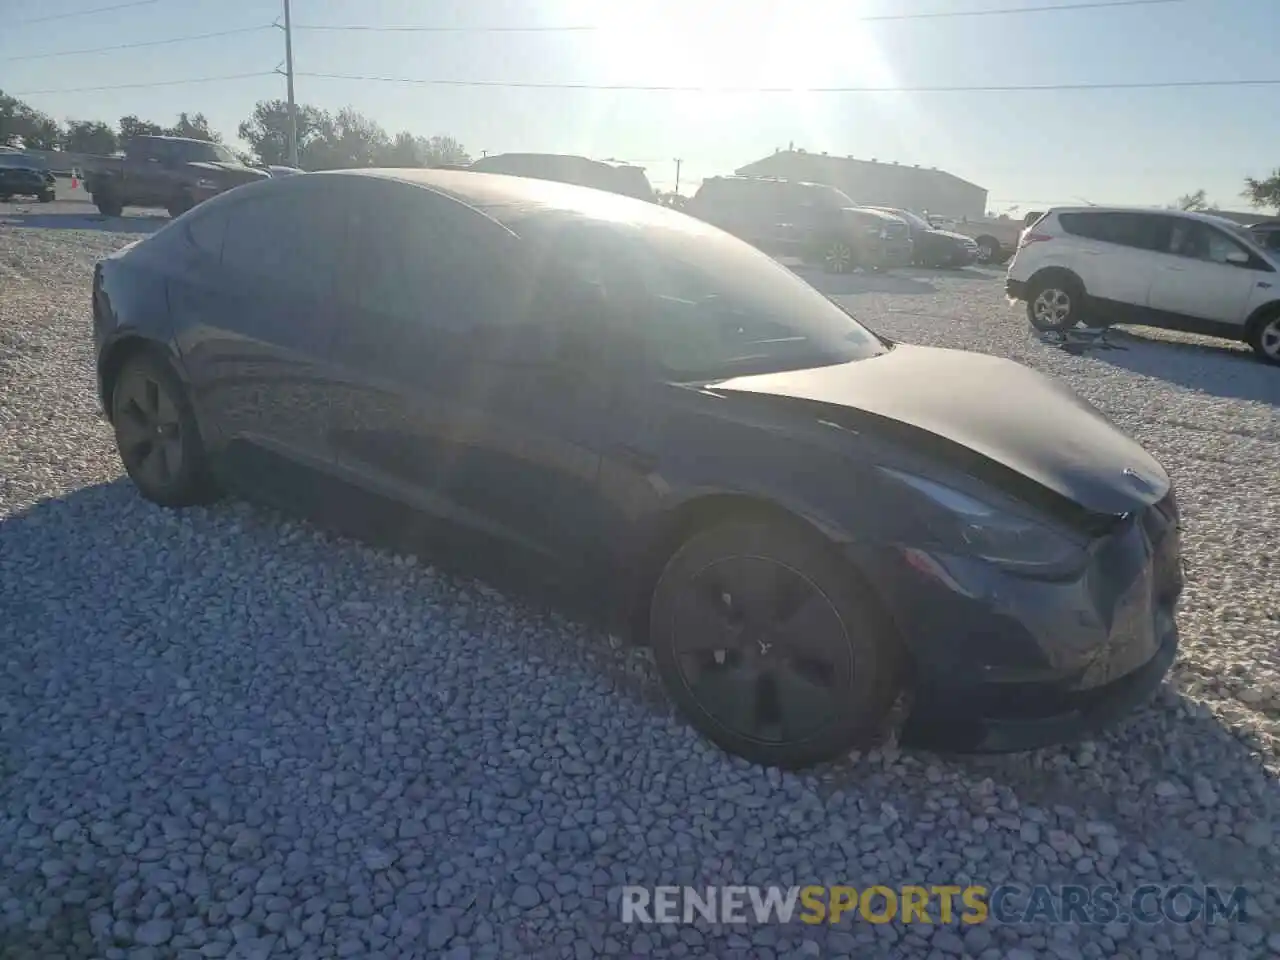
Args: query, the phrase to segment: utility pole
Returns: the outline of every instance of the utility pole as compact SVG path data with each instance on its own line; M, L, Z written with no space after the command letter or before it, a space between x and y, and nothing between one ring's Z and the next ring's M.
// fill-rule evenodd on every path
M680 178L683 159L677 158L674 161L676 168L675 187L674 192L677 196L679 194Z
M288 101L289 129L289 150L290 166L299 167L297 136L297 112L294 91L294 77L292 45L290 0L283 0L286 61L287 95Z

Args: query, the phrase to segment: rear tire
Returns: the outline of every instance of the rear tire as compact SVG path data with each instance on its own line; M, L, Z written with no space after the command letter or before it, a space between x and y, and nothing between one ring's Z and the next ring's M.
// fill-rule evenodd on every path
M1033 280L1028 291L1027 302L1027 318L1035 329L1042 332L1063 332L1075 326L1083 317L1084 290L1078 280L1069 274L1055 273Z
M1002 255L1001 246L995 238L988 236L982 236L977 239L978 253L977 259L979 263L992 264L1000 262Z
M182 507L210 502L219 496L211 474L196 419L183 385L168 363L150 352L140 351L125 359L114 380L111 400L112 420L119 454L126 471L144 498L166 507Z
M857 258L852 246L843 240L835 239L830 241L824 246L821 254L823 267L826 272L836 274L848 274L857 264Z
M1260 361L1273 365L1280 365L1280 308L1275 308L1259 316L1252 324L1248 334L1247 341Z
M798 768L837 758L855 747L871 743L883 733L901 687L902 648L891 623L873 594L824 538L795 524L778 520L742 518L697 532L675 552L659 580L651 604L650 637L657 667L668 692L683 716L703 735L728 752L760 765Z

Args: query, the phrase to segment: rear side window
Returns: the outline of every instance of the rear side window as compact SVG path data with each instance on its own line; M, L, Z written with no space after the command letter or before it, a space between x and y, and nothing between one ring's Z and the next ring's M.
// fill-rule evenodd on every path
M1139 249L1156 250L1163 248L1163 239L1167 234L1167 227L1161 228L1163 218L1130 212L1079 212L1061 214L1059 218L1064 230L1071 234L1085 238Z
M1190 220L1179 220L1173 224L1166 250L1173 255L1222 264L1226 264L1230 254L1249 253L1245 249L1224 233L1202 222Z
M263 190L236 204L227 204L222 250L222 267L241 277L274 283L284 290L320 295L331 286L333 276L339 265L345 241L345 221L342 204L335 201L339 191L312 189ZM212 243L217 229L211 224L208 239Z

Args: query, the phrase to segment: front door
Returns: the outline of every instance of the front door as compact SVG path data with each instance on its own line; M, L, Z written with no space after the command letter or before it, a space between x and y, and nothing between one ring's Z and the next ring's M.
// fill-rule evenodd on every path
M1247 266L1228 262L1228 256L1234 253L1253 257L1246 249L1215 227L1199 221L1179 218L1172 224L1167 251L1157 255L1158 263L1148 300L1148 308L1162 313L1186 316L1200 320L1242 326L1254 285L1259 275Z
M353 224L353 257L348 269L351 318L337 327L331 353L337 386L329 420L330 443L342 471L358 486L406 505L427 521L423 537L484 552L490 558L549 573L579 564L592 530L585 518L592 502L598 462L594 431L606 409L603 398L553 364L529 323L529 295L516 261L523 256L522 242L498 225L456 201L408 185L370 178Z

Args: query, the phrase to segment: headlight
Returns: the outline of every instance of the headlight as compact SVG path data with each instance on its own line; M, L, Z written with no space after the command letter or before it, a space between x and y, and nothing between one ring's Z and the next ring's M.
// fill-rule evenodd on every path
M212 180L204 178L200 178L197 182L197 187L203 189L212 189L217 186L216 182Z
M1019 570L1044 573L1065 572L1078 566L1083 561L1084 547L1061 533L1035 520L924 477L882 467L882 472L905 485L924 498L924 517L929 535L944 548Z

